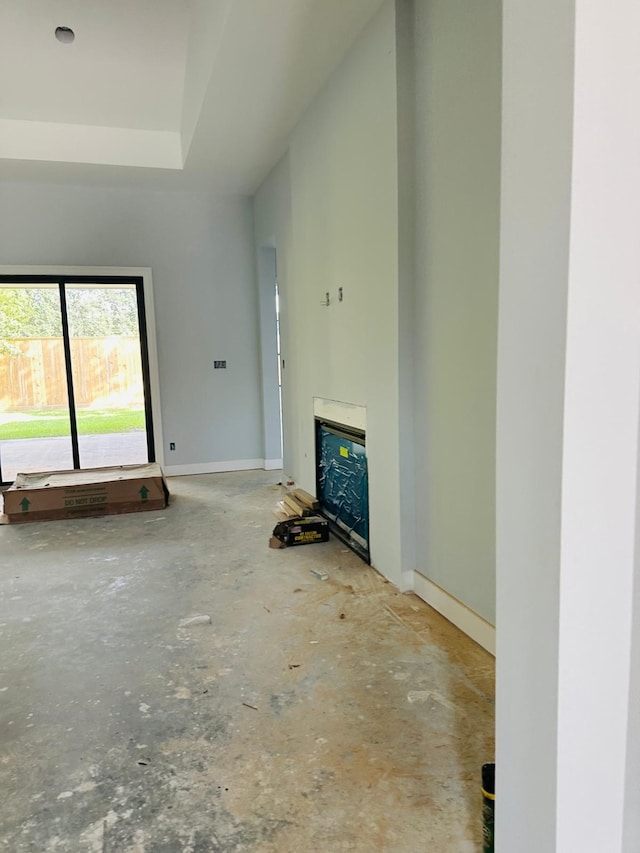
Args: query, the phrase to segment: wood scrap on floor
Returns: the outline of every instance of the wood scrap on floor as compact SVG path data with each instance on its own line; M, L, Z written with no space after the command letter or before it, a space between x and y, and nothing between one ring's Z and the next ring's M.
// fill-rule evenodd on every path
M302 503L296 500L292 493L288 493L284 495L284 502L291 510L295 516L300 517L307 515L311 515L312 511Z
M279 520L282 521L294 518L308 517L317 513L320 509L320 505L316 498L301 488L296 488L285 493L282 500L277 503L274 513Z
M312 511L318 511L320 508L320 504L318 500L306 491L300 488L296 488L290 493L296 501Z
M274 514L279 521L283 521L296 516L292 509L282 500L277 503L274 509Z

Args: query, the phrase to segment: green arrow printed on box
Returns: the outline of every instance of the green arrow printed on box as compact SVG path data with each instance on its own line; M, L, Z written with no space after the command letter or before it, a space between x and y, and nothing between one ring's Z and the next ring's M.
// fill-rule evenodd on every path
M149 492L149 489L145 486L143 485L140 490L140 492L141 498L143 502L147 501Z
M22 509L23 513L27 513L29 510L30 501L25 497L21 502L20 505Z

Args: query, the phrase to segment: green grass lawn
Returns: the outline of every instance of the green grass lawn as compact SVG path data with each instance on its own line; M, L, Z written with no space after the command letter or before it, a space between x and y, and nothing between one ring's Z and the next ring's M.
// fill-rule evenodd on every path
M7 420L12 414L5 414L0 422L0 440L53 437L70 435L69 417L67 411L49 411L34 413L16 413L15 420ZM92 410L79 410L77 414L78 431L80 435L95 434L120 433L145 429L145 416L143 410L111 409L102 411Z

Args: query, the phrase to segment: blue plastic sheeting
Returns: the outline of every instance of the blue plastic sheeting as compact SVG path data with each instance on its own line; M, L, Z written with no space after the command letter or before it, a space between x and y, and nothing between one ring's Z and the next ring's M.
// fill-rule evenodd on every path
M368 469L365 448L362 444L348 439L341 435L337 435L322 425L318 425L318 497L322 507L345 531L355 533L365 544L368 551L369 529Z

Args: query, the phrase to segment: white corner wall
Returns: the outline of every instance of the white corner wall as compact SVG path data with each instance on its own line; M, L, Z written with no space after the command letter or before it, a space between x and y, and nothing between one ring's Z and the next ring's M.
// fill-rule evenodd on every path
M414 399L415 410L417 570L432 582L495 625L495 474L497 335L499 248L501 77L501 0L423 0L414 4L416 256Z
M80 266L151 267L153 279L165 460L169 474L263 466L263 449L261 419L257 299L255 281L251 201L238 197L216 198L204 193L114 189L30 184L3 184L0 196L0 264ZM213 359L227 359L229 369L213 371ZM175 453L168 450L169 441L177 443Z
M629 107L640 96L640 13L634 0L621 0L613 6L544 0L536 4L506 4L504 34L504 98L498 413L498 526L497 783L496 850L501 851L568 853L637 853L639 847L640 695L638 688L638 603L640 364L640 245L637 232L640 218L640 112Z

